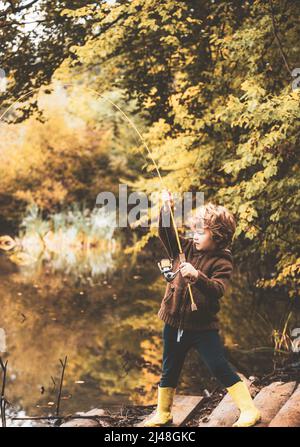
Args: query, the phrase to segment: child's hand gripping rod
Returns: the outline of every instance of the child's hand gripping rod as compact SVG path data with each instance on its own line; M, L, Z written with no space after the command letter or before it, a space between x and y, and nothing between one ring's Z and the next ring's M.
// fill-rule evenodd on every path
M178 232L171 205L170 206L170 201L168 201L170 212L172 224L175 232L177 244L178 244L179 254L179 259L181 263L186 261L185 253L183 253L180 240L179 237ZM197 306L194 300L193 295L191 288L191 286L188 282L188 289L191 300L191 310L193 311L197 310Z

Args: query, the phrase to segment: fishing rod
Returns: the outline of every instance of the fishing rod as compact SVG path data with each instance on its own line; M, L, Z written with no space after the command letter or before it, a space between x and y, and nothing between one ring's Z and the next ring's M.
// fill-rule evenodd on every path
M125 119L135 131L139 137L142 144L146 149L148 155L152 162L154 166L163 189L167 189L165 185L158 166L145 140L134 123L120 107L115 103L111 100L95 90L93 88L84 86L84 89L91 92L97 96L103 99L109 103L119 111ZM183 252L173 211L171 206L169 206L171 220L174 230L179 252L179 258L181 262L185 262L186 260L185 254ZM9 106L0 116L0 122L6 114L14 105L30 96L35 93L40 91L39 86L22 95ZM192 311L197 310L197 307L192 294L191 286L188 282L188 289L191 301L191 307ZM63 83L63 86L78 87L73 83ZM173 279L178 272L171 272L174 274ZM172 277L170 270L168 278Z
M172 270L172 262L168 259L162 259L161 262L158 262L158 266L162 274L167 282L172 282L181 269L180 266L174 273ZM170 203L168 200L169 209L176 237L178 247L179 251L179 259L181 263L186 262L186 258L185 254L182 249L177 227L175 220L173 211ZM189 282L187 285L191 301L191 311L197 310L197 306L194 300L192 290ZM170 246L169 237L168 239L169 244Z

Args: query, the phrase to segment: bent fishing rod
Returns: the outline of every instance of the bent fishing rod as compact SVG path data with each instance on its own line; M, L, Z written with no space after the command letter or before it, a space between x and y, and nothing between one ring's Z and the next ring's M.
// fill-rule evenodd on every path
M145 140L134 123L120 107L110 99L106 97L92 88L83 86L84 89L93 93L99 98L103 99L109 103L118 110L125 119L134 130L138 136L143 145L146 149L148 156L152 162L154 166L159 179L161 183L163 189L167 189L165 185L158 166ZM179 252L179 258L182 263L186 261L185 255L183 252L173 211L171 206L169 203L169 207L171 220L174 230ZM32 94L40 92L40 87L36 87L38 88L33 89L22 95L9 106L0 116L0 123L6 114L14 105L32 95ZM197 306L194 300L192 291L190 283L188 283L188 289L191 301L191 307L192 311L197 310ZM178 271L174 272L169 271L168 281L174 278ZM61 85L77 88L76 84L72 83L64 83Z

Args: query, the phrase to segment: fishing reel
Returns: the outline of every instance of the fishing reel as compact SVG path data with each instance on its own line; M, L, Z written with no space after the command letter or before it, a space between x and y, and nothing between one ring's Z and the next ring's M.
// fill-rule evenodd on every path
M180 268L174 272L172 270L172 261L169 259L166 258L157 263L161 273L163 275L167 282L172 282L180 270Z

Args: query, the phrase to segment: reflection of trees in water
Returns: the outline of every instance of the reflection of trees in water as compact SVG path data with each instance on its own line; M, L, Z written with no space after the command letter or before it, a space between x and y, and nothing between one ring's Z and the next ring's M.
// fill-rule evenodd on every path
M145 252L139 256L136 263L127 255L120 252L112 255L115 269L91 282L81 278L40 266L36 271L27 276L16 272L4 277L2 284L2 301L1 324L7 335L7 345L10 368L7 394L10 400L21 405L29 414L48 413L47 403L54 400L52 377L59 376L59 359L68 356L68 364L65 377L64 396L72 395L70 399L62 401L62 412L84 410L92 407L130 402L144 404L156 401L156 387L160 377L162 352L162 322L157 315L165 284L149 254ZM241 277L236 275L226 297L223 297L220 315L222 332L231 362L243 372L254 374L272 366L270 355L255 353L239 353L237 347L247 351L255 347L272 346L271 333L282 313L282 307L277 305L254 307L252 298ZM179 392L202 392L204 388L212 389L214 384L196 352L192 351L188 355L181 377ZM258 317L258 312L267 315L270 320L268 324ZM46 391L41 394L41 386Z
M5 251L10 261L24 267L23 272L28 278L36 276L36 272L44 269L45 263L52 273L61 271L67 274L72 274L89 280L114 268L112 256L119 248L119 242L113 237L115 228L114 215L107 213L103 208L81 209L74 205L72 209L51 215L45 220L37 206L33 205L28 209L21 226L19 237L14 240L8 236L0 237L0 250Z
M81 284L87 282L91 284L97 284L97 278L102 275L106 274L109 271L114 271L115 267L114 255L116 252L116 244L109 241L103 241L94 249L90 249L73 251L68 249L64 250L60 253L44 251L42 256L35 262L22 267L23 277L28 279L28 281L34 281L36 277L42 275L45 270L50 274L52 274L64 272L65 275L69 275L74 278Z
M68 355L68 364L66 375L65 394L71 394L73 398L63 403L63 407L76 410L103 403L113 402L120 403L120 393L125 401L133 390L143 386L140 371L145 366L153 369L152 363L143 360L142 355L145 349L142 345L143 340L149 338L150 325L143 327L143 312L151 303L151 292L141 279L147 277L148 264L144 272L139 264L132 268L130 258L119 255L114 264L118 271L104 277L99 275L96 284L75 282L72 277L58 272L54 275L49 268L37 270L34 275L27 276L20 273L14 273L4 279L1 324L7 335L8 356L10 357L10 368L8 390L10 400L15 403L19 403L29 412L37 412L35 405L46 405L48 401L53 401L51 376L55 376L59 358ZM146 332L141 331L130 317L136 313L139 324ZM117 269L121 266L127 266L126 273ZM40 394L41 386L45 388L45 394ZM75 384L79 380L84 380L84 384ZM157 326L153 323L153 334ZM151 314L152 321L157 323ZM146 298L147 304L142 306ZM154 276L150 274L149 281Z

